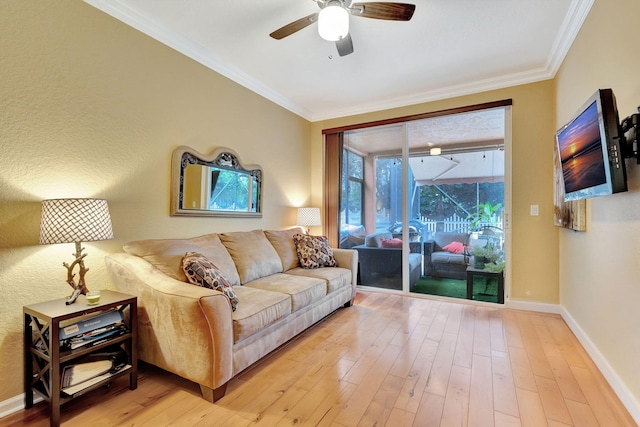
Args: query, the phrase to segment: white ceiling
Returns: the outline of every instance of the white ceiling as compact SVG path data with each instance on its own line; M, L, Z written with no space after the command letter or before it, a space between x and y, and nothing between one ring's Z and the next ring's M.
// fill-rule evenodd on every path
M313 0L84 0L88 3L306 119L314 121L408 105L553 78L587 14L594 0L401 0L417 6L410 22L386 21L350 16L350 30L355 52L345 57L338 56L334 43L319 38L315 23L282 40L275 40L268 36L273 30L320 10Z
M415 180L420 185L444 184L474 182L495 182L504 180L505 108L495 108L428 118L399 124L372 127L344 132L344 143L346 148L361 155L401 156L406 127L406 138L409 150L409 164ZM442 149L442 155L430 155L430 149L435 147Z

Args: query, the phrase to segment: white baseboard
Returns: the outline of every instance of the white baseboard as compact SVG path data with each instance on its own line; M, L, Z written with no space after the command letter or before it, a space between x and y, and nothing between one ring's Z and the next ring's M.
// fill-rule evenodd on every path
M640 403L633 395L596 346L567 310L560 305L561 309L561 314L564 320L582 345L598 368L637 424L640 425Z
M539 312L557 314L562 314L562 308L560 305L556 304L537 302L515 299L506 299L504 304L505 308Z
M0 418L2 418L24 409L24 397L25 397L24 393L17 396L15 396L4 401L0 402ZM34 393L34 404L41 402L44 399L40 396Z

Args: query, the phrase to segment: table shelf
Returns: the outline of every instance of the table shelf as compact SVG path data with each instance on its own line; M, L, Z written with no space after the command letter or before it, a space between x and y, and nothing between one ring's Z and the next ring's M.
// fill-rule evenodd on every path
M25 408L32 408L34 401L34 391L50 404L50 426L60 426L60 406L76 397L101 387L124 375L129 375L129 387L132 391L137 388L137 297L108 290L102 290L99 304L88 305L84 296L80 296L74 304L66 305L64 298L26 306L23 307L24 323L24 370ZM120 346L127 354L127 366L96 382L78 390L71 395L65 394L62 390L62 369L65 364L112 346ZM111 338L106 337L104 342L91 346L62 351L60 344L60 331L64 324L88 315L96 314L115 308L122 313L128 332Z

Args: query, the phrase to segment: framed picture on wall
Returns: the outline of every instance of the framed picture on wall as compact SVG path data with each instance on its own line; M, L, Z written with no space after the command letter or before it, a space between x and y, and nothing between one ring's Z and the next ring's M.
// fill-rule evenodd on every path
M562 176L562 172L558 150L554 143L554 225L578 231L586 231L586 199L567 202L564 201L564 190Z

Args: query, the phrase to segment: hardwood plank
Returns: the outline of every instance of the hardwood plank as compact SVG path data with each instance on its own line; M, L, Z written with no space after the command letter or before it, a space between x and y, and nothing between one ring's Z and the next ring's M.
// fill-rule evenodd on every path
M432 322L427 335L427 338L436 341L440 341L445 329L451 308L451 304L440 304L436 315Z
M442 415L445 401L445 397L429 393L424 393L421 400L420 405L415 417L413 427L437 426L441 425Z
M393 407L391 413L384 427L411 427L413 424L415 418L415 414Z
M468 305L464 307L456 345L453 363L458 366L471 368L472 362L476 311L475 310L475 306Z
M613 396L613 392L608 384L605 382L600 373L592 374L589 369L577 367L570 367L577 381L584 393L590 408L600 425L613 426L620 426L633 425L631 420L621 411L614 412L611 402L616 400Z
M536 392L520 388L516 388L516 393L518 401L519 407L521 425L524 427L536 427L543 426L547 424L545 413L538 393Z
M492 310L489 315L490 323L490 328L491 350L501 352L507 352L506 335L502 318L500 310Z
M421 349L426 338L427 332L424 328L419 327L414 329L407 340L403 343L401 352L398 358L390 370L390 374L400 377L407 377L410 373L411 369L415 362L415 360ZM394 346L396 342L395 340L391 342Z
M597 420L588 404L567 400L566 404L571 416L573 421L573 425L581 427L597 427L600 425Z
M508 347L524 349L524 345L520 331L517 321L517 316L519 312L515 310L511 310L505 309L502 315L505 330L506 342Z
M451 368L451 376L446 393L442 416L441 425L450 426L468 426L469 404L469 398L471 375L471 369L455 366Z
M407 411L415 414L418 410L422 397L425 388L429 379L433 363L439 344L431 340L425 339L410 371L404 382L402 389L394 406L399 409Z
M535 377L539 395L547 418L567 424L571 424L571 417L566 406L565 401L558 385L555 381L544 377L537 376Z
M493 425L495 422L493 415L494 411L492 371L492 363L491 358L474 354L471 372L471 378L469 398L469 426L476 426L481 427Z
M533 374L549 378L553 378L553 373L544 353L544 351L534 324L537 314L521 313L518 316L518 325L520 329L522 338Z
M543 346L545 354L553 372L555 381L560 389L564 398L575 401L586 403L586 399L574 376L567 359L560 348L556 345L555 340L552 342L545 342Z
M489 310L485 308L479 307L476 310L476 314L473 347L473 354L490 357L491 355L491 339L490 341L491 334L490 329Z
M553 338L557 348L563 355L565 359L570 366L587 367L583 355L577 349L581 347L576 337L560 316L555 317L547 316L544 320Z
M358 426L363 426L385 425L389 419L395 402L397 398L403 383L403 379L393 375L387 375L359 422Z
M452 304L450 312L445 327L444 332L448 332L457 334L460 328L462 316L464 309L465 305L459 304Z
M496 410L494 414L495 422L495 427L521 427L521 423L519 418L497 411Z
M492 358L493 382L493 399L495 411L509 415L515 418L519 418L519 413L512 370L510 364L509 355L505 353L497 351L492 351Z
M509 348L510 359L514 382L516 387L533 391L537 391L534 375L529 363L528 355L525 349L521 348Z
M334 422L341 423L350 426L357 425L359 421L377 392L383 382L395 359L398 355L401 349L394 346L388 346L385 350L375 362L375 369L367 375L360 384L355 392L343 407L334 420Z
M326 426L332 421L343 406L357 389L356 385L343 381L337 381L333 379L324 379L319 382L317 387L312 390L287 413L276 425L279 426L296 426L305 424L312 425L319 425L324 422Z
M457 339L457 335L449 333L444 333L438 347L436 355L425 389L425 391L445 397L447 393L449 379L453 364L453 358Z
M244 371L229 382L226 396L214 404L201 399L199 385L141 362L137 390L129 391L127 378L116 379L109 388L103 387L69 402L62 407L61 421L64 427L154 425L189 426L352 426L357 425L420 426L470 425L523 426L638 426L560 316L506 309L500 306L470 304L384 293L358 291L354 306L337 311ZM0 426L49 426L48 405L41 403L27 411L23 410L0 419Z

